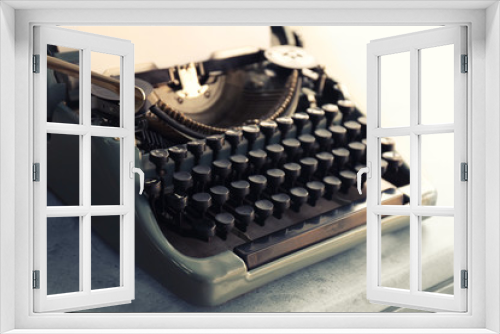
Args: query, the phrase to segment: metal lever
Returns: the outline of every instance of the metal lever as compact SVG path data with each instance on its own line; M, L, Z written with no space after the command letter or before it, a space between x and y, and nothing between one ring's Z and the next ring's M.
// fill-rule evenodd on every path
M361 183L362 174L366 173L367 174L367 178L371 178L371 164L369 161L367 164L367 167L361 168L357 173L357 188L360 195L362 194Z
M134 167L134 162L130 162L129 164L130 170L130 178L133 179L134 177L134 173L138 174L140 179L140 187L139 194L142 195L144 188L144 181L145 179L144 172L139 168Z

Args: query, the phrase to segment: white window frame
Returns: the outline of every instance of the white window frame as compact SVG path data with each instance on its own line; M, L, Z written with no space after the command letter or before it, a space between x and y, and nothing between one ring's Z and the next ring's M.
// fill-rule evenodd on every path
M500 202L500 178L498 174L500 138L498 134L499 116L500 66L498 56L500 52L500 14L497 1L483 2L466 1L462 2L435 1L418 3L371 1L368 8L364 2L290 2L286 1L252 2L172 2L159 3L105 2L26 2L8 1L0 4L0 44L0 67L2 71L0 91L0 200L0 269L2 273L0 277L0 332L34 333L37 328L63 329L63 333L76 332L76 328L90 328L96 333L115 328L141 333L146 330L130 330L142 324L154 329L170 328L162 332L181 332L180 328L191 328L193 332L235 332L234 328L254 328L256 332L266 332L261 328L269 328L268 332L293 332L292 330L281 330L284 326L302 329L295 332L346 332L341 330L350 328L349 332L416 333L458 332L462 328L462 333L491 333L500 331L499 238ZM27 194L31 194L32 118L32 107L26 96L31 96L30 60L32 40L31 32L33 24L90 25L232 25L259 24L291 25L313 25L419 25L464 24L469 27L469 46L470 68L473 74L469 76L469 150L471 154L469 172L471 182L469 219L474 227L469 230L470 270L468 295L470 310L464 314L240 314L34 314L30 286L32 262L28 261L32 239L32 202ZM156 8L142 11L119 8L120 6ZM97 6L111 8L115 10L97 9ZM51 10L33 9L50 6ZM485 182L486 172L490 178ZM11 82L15 76L15 87ZM60 10L62 6L71 7Z

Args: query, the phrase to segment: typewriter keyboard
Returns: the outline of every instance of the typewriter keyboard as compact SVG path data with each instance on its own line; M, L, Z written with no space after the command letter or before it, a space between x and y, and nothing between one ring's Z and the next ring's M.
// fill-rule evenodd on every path
M201 258L211 256L229 250L238 255L251 269L364 224L366 211L364 195L358 195L356 188L356 172L366 164L366 119L357 112L350 101L341 100L334 104L326 104L271 121L264 121L184 144L150 151L148 157L142 159L147 177L145 187L153 212L165 236L174 247L185 255ZM403 162L389 138L382 141L383 154L382 169L382 203L387 204L402 204L406 199L397 189L397 173Z

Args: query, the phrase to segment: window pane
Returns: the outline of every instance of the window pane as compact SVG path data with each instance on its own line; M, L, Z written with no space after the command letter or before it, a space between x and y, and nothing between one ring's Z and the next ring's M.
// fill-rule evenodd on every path
M403 289L409 290L410 286L409 279L410 262L409 243L409 228L406 227L396 231L386 233L382 232L380 250L381 248L380 259L381 268L380 279L380 286ZM382 226L384 219L399 220L409 220L409 217L405 216L382 216Z
M60 217L56 218L47 218L47 295L74 292L80 291L79 275L80 271L80 217Z
M398 127L410 125L410 52L403 52L403 53L381 56L380 59L380 101L381 127Z
M454 206L454 182L455 178L454 153L454 133L445 134L421 135L421 149L422 191L422 205Z
M92 96L92 125L119 127L121 126L120 121L120 69L121 57L119 56L95 52L91 52L91 70L95 73L110 77L115 82L105 87L94 82L93 83L91 88Z
M80 136L72 135L47 134L47 191L52 194L48 194L47 206L64 205L76 206L80 205ZM53 193L59 200L54 200Z
M91 193L91 205L121 205L120 181L121 171L120 165L121 157L121 142L120 138L91 137L92 163L91 176L92 180Z
M421 67L420 71L421 77L421 89L420 93L421 99L421 124L429 124L454 123L454 117L454 45L436 47L420 50L420 61Z
M421 217L421 254L422 276L422 290L447 294L453 294L454 263L454 217Z
M401 136L399 137L385 137L380 139L381 164L382 174L382 190L388 187L392 188L396 187L400 188L405 193L409 195L410 191L410 136ZM400 204L408 204L408 197L406 197L404 202ZM395 203L387 203L391 205Z
M101 241L99 236L94 233L92 235L91 264L91 290L116 287L120 287L120 252L121 216L95 216L91 218L92 226L92 230L101 234L106 234L106 240L112 245L105 244Z

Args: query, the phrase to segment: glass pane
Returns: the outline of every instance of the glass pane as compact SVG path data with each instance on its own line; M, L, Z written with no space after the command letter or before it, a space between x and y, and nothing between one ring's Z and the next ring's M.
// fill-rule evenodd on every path
M80 136L73 135L47 134L47 185L48 189L47 206L68 205L76 206L80 205Z
M453 295L453 289L449 286L453 287L454 269L454 217L421 217L421 255L422 277L422 290Z
M119 127L121 126L120 121L120 69L121 57L119 56L95 52L91 52L91 70L95 73L110 77L106 85L100 84L93 80L91 89L92 95L92 125Z
M421 124L429 124L454 123L454 46L454 44L420 50L421 78Z
M409 227L404 227L404 228L391 232L386 233L382 232L380 250L381 248L380 259L381 268L380 275L380 286L410 290L409 272L410 268L410 236ZM386 221L394 221L398 220L403 221L409 221L409 216L382 216L382 227Z
M443 134L421 135L421 155L422 185L421 191L422 193L422 205L454 206L454 181L455 177L454 158L454 133Z
M79 71L71 69L71 65L80 65L80 50L52 45L47 45L47 122L70 123L80 124L79 109L79 98L80 94L79 81Z
M410 52L403 52L403 53L381 56L380 59L380 103L381 127L398 127L410 125Z
M60 217L56 218L47 218L47 295L74 292L80 291L79 275L80 271L80 217Z
M91 137L91 150L92 154L91 163L92 164L91 173L92 184L91 187L91 205L121 205L120 179L121 171L120 165L121 155L121 138Z
M382 184L381 185L383 191L388 188L398 188L408 195L410 194L410 136L401 136L399 137L385 137L380 139ZM404 201L400 204L408 204L408 196L406 196ZM394 205L394 203L388 203L386 204Z
M91 263L91 290L116 287L120 287L120 252L121 216L95 216L91 218L93 234L92 232ZM111 244L104 243L96 233L101 234L106 234L106 241Z

